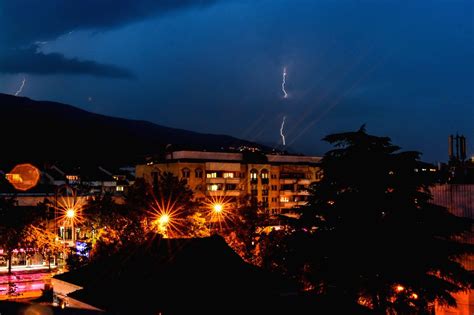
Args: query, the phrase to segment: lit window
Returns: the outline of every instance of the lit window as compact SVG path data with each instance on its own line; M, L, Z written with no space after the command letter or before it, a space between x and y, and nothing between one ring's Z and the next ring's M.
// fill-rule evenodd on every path
M280 202L286 203L289 202L289 198L284 196L283 196L281 197L280 198Z
M206 176L208 178L217 178L217 172L210 172L212 173L207 173Z
M262 170L261 174L261 178L264 179L268 179L269 177L269 175L268 170L264 170L266 169Z
M257 180L258 176L258 171L256 170L251 170L250 175L250 179L253 180Z
M124 191L124 186L116 186L116 191Z
M77 181L79 179L77 175L66 175L66 178L70 181Z
M223 173L223 177L226 178L234 178L234 173L232 172L225 172L227 173Z
M220 190L220 186L217 184L211 184L213 185L208 185L208 191L216 191Z

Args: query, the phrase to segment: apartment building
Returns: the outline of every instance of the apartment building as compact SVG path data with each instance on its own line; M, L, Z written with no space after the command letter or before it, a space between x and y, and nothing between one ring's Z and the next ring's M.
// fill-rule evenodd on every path
M259 152L241 152L237 153L229 152L175 151L169 153L162 159L136 166L136 178L142 177L152 185L158 181L159 175L165 172L170 172L179 177L187 180L189 186L194 192L195 199L202 200L217 196L236 198L246 195L255 196L262 204L268 213L274 214L288 212L291 208L305 204L308 196L307 189L311 183L319 180L321 176L319 164L321 157L290 155L266 154Z

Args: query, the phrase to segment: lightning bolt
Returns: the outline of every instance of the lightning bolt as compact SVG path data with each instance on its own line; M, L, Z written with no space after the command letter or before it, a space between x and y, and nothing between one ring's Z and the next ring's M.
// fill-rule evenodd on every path
M24 87L26 80L25 76L22 81L21 85L17 91L16 90L15 96L18 96L22 91Z
M286 146L286 141L285 136L283 132L284 127L286 119L286 116L283 116L282 125L281 123L280 131L280 135L282 139L282 142L283 146Z
M287 98L288 96L288 95L285 89L286 81L287 71L285 66L283 69L282 79L282 83L281 85L282 91L284 94L284 96L282 97Z

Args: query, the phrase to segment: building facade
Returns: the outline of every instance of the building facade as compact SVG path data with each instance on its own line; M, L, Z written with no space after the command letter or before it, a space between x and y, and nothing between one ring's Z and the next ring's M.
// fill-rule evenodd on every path
M214 197L223 197L236 198L248 195L254 196L262 205L266 212L270 214L285 213L295 206L305 205L309 193L307 189L312 182L318 181L321 177L321 173L319 165L321 158L319 157L288 155L265 154L258 152L244 152L238 153L216 152L186 151L175 151L167 154L163 159L136 166L136 178L143 178L151 185L156 184L160 175L165 172L169 172L180 178L186 179L189 186L193 191L196 199L201 201Z
M468 184L441 184L431 187L431 193L433 197L433 203L447 208L452 213L457 216L474 219L474 186L473 182ZM474 290L470 290L467 292L461 292L454 295L457 303L457 308L450 308L439 306L436 307L435 315L469 315L474 314ZM469 255L459 260L468 271L474 271L474 255ZM464 242L474 244L474 231L465 236Z

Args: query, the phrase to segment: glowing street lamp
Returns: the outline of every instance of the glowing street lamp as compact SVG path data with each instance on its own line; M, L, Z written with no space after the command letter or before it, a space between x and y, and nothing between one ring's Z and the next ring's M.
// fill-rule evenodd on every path
M223 204L217 203L215 204L214 204L212 208L213 208L214 213L219 214L223 212L224 208Z
M69 208L68 210L67 208L66 215L67 218L72 220L72 218L73 220L76 214L75 210L73 208Z
M159 226L164 226L168 224L170 220L170 216L167 214L163 214L159 217L158 222L161 225Z
M396 289L397 292L401 292L405 290L405 288L403 286L399 285L397 285L395 289Z

